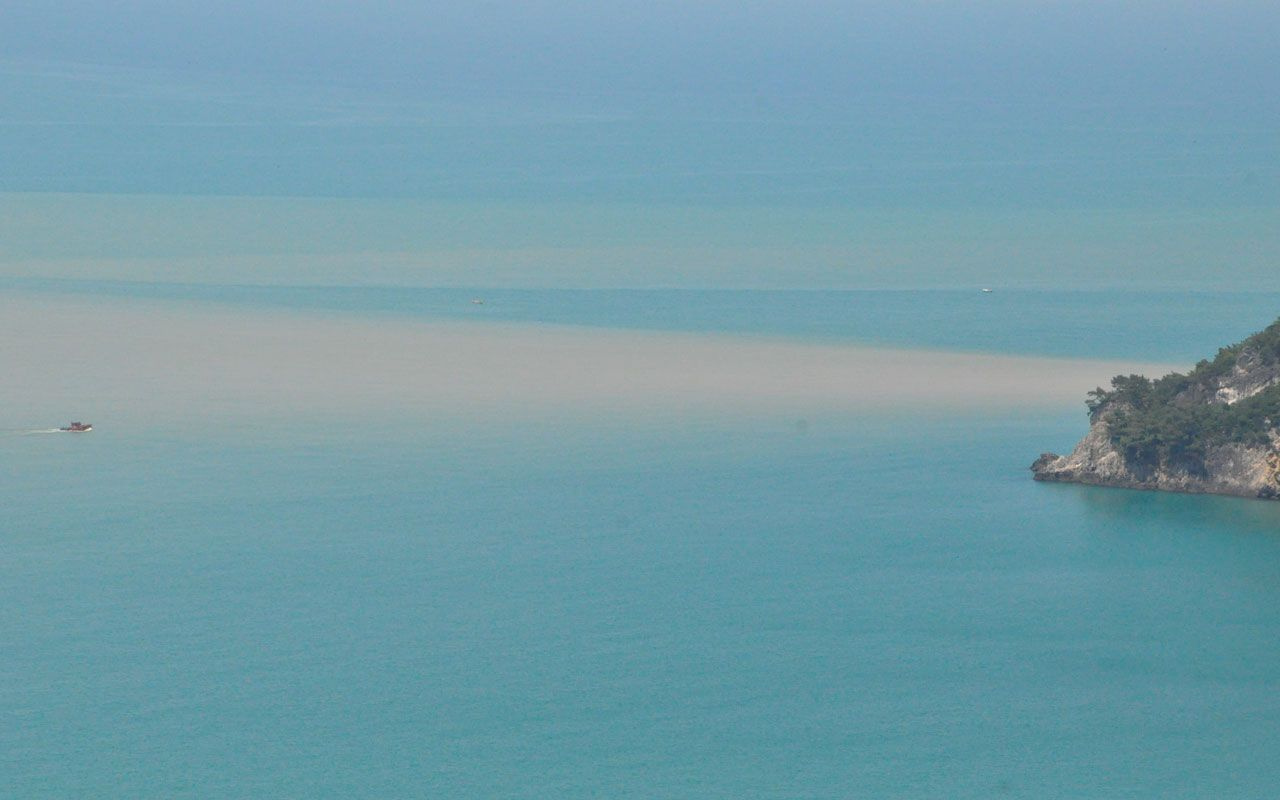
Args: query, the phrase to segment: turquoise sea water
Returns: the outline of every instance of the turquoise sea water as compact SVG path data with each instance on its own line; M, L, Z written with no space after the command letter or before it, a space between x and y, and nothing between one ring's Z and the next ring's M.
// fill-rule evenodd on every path
M521 430L395 428L386 422L239 431L6 437L1 442L3 522L0 768L14 797L966 797L1266 797L1280 782L1271 754L1280 717L1280 504L1034 484L1025 467L1036 452L1074 439L1084 420L1075 412L1015 419L847 417L788 422L542 425Z
M930 797L1264 797L1280 782L1271 754L1280 717L1280 504L1034 484L1026 466L1041 450L1068 448L1086 424L1080 409L999 417L959 414L648 421L600 418L499 426L399 425L387 420L299 420L294 426L121 430L104 423L91 435L0 435L0 641L0 770L13 797ZM1019 352L1193 359L1207 348L1193 339L1254 326L1268 299L1244 295L1098 297L1078 294L494 293L473 309L464 290L409 292L66 285L51 289L364 314L457 315L858 340L871 313L882 341ZM1215 312L1159 337L1143 325L1192 301ZM1080 312L1091 307L1123 327L1105 338L1080 339ZM1022 319L1030 339L994 331L995 308Z

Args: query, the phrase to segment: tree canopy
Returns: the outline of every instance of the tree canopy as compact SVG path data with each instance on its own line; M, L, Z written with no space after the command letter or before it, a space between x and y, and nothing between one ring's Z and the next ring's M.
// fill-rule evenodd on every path
M1131 467L1150 468L1168 466L1203 475L1207 450L1212 446L1230 443L1259 446L1269 443L1269 432L1280 419L1280 383L1231 404L1213 400L1220 381L1244 361L1249 368L1268 368L1280 363L1280 319L1263 331L1229 347L1221 348L1213 360L1201 360L1189 374L1171 373L1154 381L1141 375L1115 376L1109 390L1099 387L1089 392L1086 402L1092 420L1097 420L1105 411L1110 440Z

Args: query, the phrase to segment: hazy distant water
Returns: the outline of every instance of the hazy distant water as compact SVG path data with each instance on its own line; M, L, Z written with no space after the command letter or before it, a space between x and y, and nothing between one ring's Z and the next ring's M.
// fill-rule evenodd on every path
M1003 290L853 290L849 291L613 290L242 286L0 278L0 290L134 299L175 300L249 308L273 308L433 319L545 323L605 328L751 334L816 341L1087 358L1120 358L1190 364L1266 326L1280 317L1280 292L1069 291Z
M1 602L0 766L12 797L830 797L1264 797L1280 782L1272 753L1280 717L1280 504L1039 485L1029 480L1025 465L1041 449L1070 442L1084 421L1075 412L1021 419L860 417L709 425L676 422L664 429L583 421L562 429L398 429L389 421L125 437L106 427L92 435L0 438Z
M1187 22L1172 28L1190 36L1204 69L1168 54L1168 42L1143 23L1138 42L1162 42L1158 85L1132 84L1135 52L1121 46L1124 80L1105 79L1108 91L1071 95L1062 81L1009 93L939 68L948 83L887 88L883 63L863 75L839 58L838 87L812 85L817 75L801 69L803 90L749 81L737 90L637 90L614 84L577 92L558 82L529 91L507 87L382 87L247 73L220 76L84 64L0 63L0 274L205 282L528 286L913 287L997 285L1036 288L1277 288L1271 255L1280 247L1280 139L1274 135L1280 115L1268 87L1256 88L1274 52L1206 96L1201 82L1225 67L1222 59L1205 59L1206 27ZM900 77L927 77L919 50L886 33L910 52ZM1065 53L1063 78L1082 79L1079 48ZM1001 58L984 77L1002 85L1016 72ZM993 12L993 28L1008 31L1009 15ZM1189 70L1192 80L1171 79L1173 63ZM600 77L593 69L573 69L573 80ZM1203 12L1211 28L1231 14ZM751 64L790 62L756 57Z

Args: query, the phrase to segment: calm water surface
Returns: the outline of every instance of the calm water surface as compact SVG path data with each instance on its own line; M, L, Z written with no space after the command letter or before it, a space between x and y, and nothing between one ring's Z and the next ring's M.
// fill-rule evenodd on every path
M155 431L102 428L91 436L7 435L0 440L1 615L0 764L13 797L892 797L1264 797L1280 783L1272 754L1280 709L1280 504L1034 484L1025 467L1041 449L1066 447L1082 430L1083 414L1042 417L841 418L797 420L537 423L522 430L423 428L408 432L365 420L283 430Z

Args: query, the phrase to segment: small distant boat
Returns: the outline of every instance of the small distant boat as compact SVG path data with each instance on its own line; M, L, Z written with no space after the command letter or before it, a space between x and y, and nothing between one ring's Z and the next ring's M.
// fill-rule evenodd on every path
M59 428L58 430L64 432L87 432L92 431L93 427L92 424L75 421L72 422L66 427Z
M483 305L485 301L481 298L473 298L471 301L472 304L477 305Z
M982 293L992 293L994 289L990 288L983 288L981 289Z

